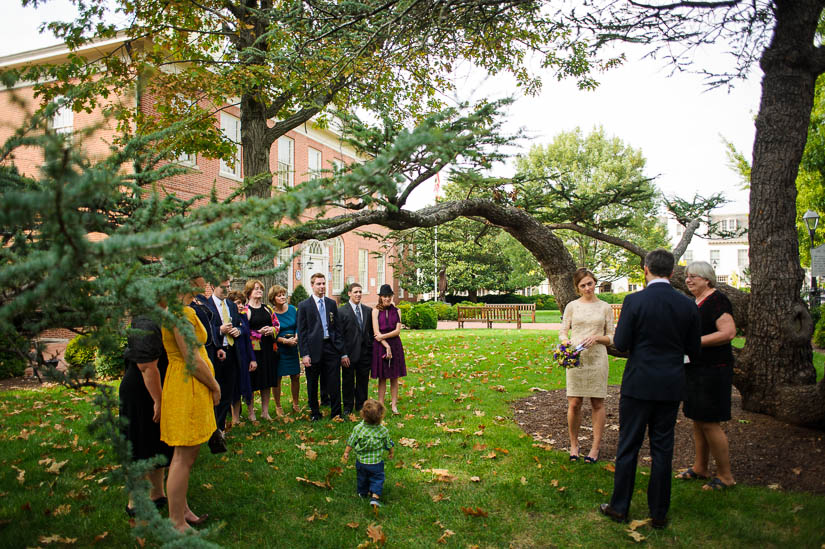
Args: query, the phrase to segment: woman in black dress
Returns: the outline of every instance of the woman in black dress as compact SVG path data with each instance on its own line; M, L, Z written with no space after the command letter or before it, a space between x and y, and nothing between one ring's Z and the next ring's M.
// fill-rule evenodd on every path
M278 321L271 308L263 304L264 287L262 282L255 280L250 280L245 284L244 295L248 298L247 315L257 367L250 375L252 392L259 391L262 404L261 417L266 420L272 419L269 413L270 389L278 383L277 370L277 356L275 350L275 338L278 332ZM255 421L254 405L249 405L249 420Z
M173 449L160 440L160 421L162 386L168 364L167 356L163 345L161 329L154 321L145 317L136 317L132 322L128 340L128 345L124 353L126 370L119 389L119 402L120 416L127 419L128 423L124 428L124 434L131 443L132 459L136 461L152 458L159 454L164 457L163 463L145 476L150 483L150 497L160 509L167 501L164 489L164 473L172 458ZM134 516L131 497L125 511L131 516Z
M693 420L694 426L695 459L692 467L679 473L676 478L685 480L710 478L709 455L714 457L717 468L716 475L702 487L706 490L723 490L735 485L730 466L728 441L720 422L729 420L731 416L731 394L733 371L733 356L730 342L736 335L731 303L725 295L715 289L716 276L710 263L698 261L688 265L686 271L686 285L695 298L702 321L702 353L698 362L686 365L687 384L685 400L683 409L685 416Z

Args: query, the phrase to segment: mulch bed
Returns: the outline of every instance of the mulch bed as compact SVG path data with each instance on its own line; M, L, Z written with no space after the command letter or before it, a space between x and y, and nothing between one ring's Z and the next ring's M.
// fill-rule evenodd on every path
M732 419L722 425L729 439L732 470L736 483L765 486L776 489L825 493L825 432L781 423L770 416L742 411L740 394L734 389L732 401ZM539 392L513 403L516 421L525 432L558 449L567 451L569 444L566 414L568 404L565 390ZM609 386L606 400L607 424L601 447L600 461L614 461L618 439L618 420L619 386ZM692 466L694 451L691 421L680 412L675 431L673 470L677 471ZM582 427L580 434L580 452L583 457L590 449L592 434L589 400L585 399ZM640 464L650 466L649 446L646 439L640 454Z

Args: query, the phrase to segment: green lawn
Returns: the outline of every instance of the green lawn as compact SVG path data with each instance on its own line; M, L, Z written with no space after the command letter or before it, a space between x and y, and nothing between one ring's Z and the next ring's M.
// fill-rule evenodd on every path
M296 477L322 482L338 463L352 423L294 421L243 425L229 433L230 453L215 457L204 448L190 482L190 503L194 511L221 518L223 526L208 538L227 547L355 547L368 540L367 527L381 526L389 547L436 547L440 538L446 547L637 547L624 527L604 519L595 511L612 490L612 474L604 465L569 464L567 456L535 441L514 423L510 401L530 395L533 388L561 389L565 374L550 365L556 332L472 329L459 331L403 332L410 372L402 384L401 414L386 421L396 442L397 457L388 463L383 506L377 518L355 493L355 473L352 458L340 476L332 472L330 490L297 481ZM94 412L90 397L53 389L0 394L3 422L0 429L0 547L47 546L39 537L57 535L77 540L70 547L137 547L124 514L125 495L120 487L110 483L111 454L103 444L93 441L85 428ZM702 493L699 483L673 483L672 526L661 532L639 527L649 547L820 547L825 541L825 497L742 485L727 493ZM647 469L641 467L631 513L633 518L646 518ZM611 362L611 384L620 381L622 360ZM95 536L107 536L96 545ZM482 516L470 516L462 508Z
M549 310L545 311L536 311L536 323L561 323L561 315L560 311L556 310ZM525 318L523 315L523 321ZM528 315L526 318L530 318Z

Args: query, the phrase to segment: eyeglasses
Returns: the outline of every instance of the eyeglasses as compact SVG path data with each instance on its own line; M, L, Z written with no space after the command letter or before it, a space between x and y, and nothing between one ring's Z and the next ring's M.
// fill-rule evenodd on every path
M698 275L688 274L686 275L686 279L703 279L705 278Z

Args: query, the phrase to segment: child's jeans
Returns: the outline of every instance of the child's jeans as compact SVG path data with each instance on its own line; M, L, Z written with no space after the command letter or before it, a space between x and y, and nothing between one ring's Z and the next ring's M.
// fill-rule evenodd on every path
M380 496L382 492L385 476L383 461L376 464L363 464L356 460L357 484L357 490L358 494L365 496L371 493Z

